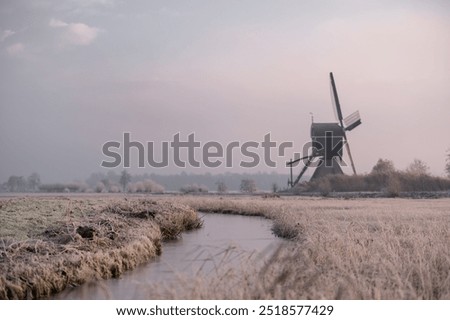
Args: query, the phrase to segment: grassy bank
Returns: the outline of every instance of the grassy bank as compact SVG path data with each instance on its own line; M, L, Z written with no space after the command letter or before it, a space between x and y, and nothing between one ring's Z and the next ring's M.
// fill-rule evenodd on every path
M23 299L44 298L61 291L67 287L81 284L94 279L115 277L161 253L161 240L177 238L181 232L201 226L201 222L196 212L180 203L176 205L163 200L156 201L143 199L112 199L90 198L86 199L56 198L19 198L0 201L0 299Z

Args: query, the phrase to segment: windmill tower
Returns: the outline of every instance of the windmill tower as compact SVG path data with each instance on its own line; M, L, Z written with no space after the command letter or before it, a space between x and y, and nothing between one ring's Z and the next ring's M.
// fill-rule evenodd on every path
M345 145L354 175L356 172L354 162L351 154L346 132L350 131L360 125L361 121L359 111L354 112L344 119L342 113L334 78L332 73L330 73L330 78L336 117L338 122L334 123L316 123L313 121L311 125L311 138L312 146L310 154L298 159L292 160L287 163L290 167L290 179L287 184L292 188L298 183L305 172L312 164L315 159L318 159L316 168L311 178L313 180L331 174L344 174L339 163L342 161L343 153L343 148ZM294 181L292 169L293 165L302 160L306 160L300 173Z

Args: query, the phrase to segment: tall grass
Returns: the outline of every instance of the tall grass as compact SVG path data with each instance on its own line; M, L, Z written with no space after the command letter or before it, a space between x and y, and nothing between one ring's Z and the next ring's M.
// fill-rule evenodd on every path
M292 240L277 252L260 269L250 263L240 269L224 270L221 276L210 279L196 279L195 287L190 292L190 298L249 299L450 299L450 232L448 227L450 222L450 200L375 199L346 200L297 198L277 199L235 198L212 199L188 198L182 201L199 210L262 215L274 220L273 231L278 235ZM168 297L175 298L188 298L172 290Z

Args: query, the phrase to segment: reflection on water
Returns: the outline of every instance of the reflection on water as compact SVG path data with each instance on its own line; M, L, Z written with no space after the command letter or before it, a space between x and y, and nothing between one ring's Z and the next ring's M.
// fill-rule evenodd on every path
M103 280L91 285L85 285L72 289L67 290L55 297L57 299L145 299L149 298L148 291L144 289L150 284L155 285L159 284L166 285L184 279L201 275L206 276L217 271L222 264L239 264L250 257L258 259L262 259L271 253L284 241L275 237L271 231L271 221L260 217L252 217L235 215L213 214L203 214L204 223L203 228L184 233L181 239L164 243L162 255L153 259L148 263L123 274L120 279Z

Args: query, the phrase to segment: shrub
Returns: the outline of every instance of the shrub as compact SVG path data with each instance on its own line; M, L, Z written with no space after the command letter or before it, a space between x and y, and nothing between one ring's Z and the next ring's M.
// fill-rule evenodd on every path
M328 196L329 194L332 190L332 186L330 180L331 179L320 179L320 180L317 187L322 196Z
M120 187L116 185L112 185L109 190L110 193L119 193L120 191Z
M163 193L164 191L164 187L150 179L146 179L146 180L133 183L128 185L128 191L131 193Z
M241 192L248 193L253 193L257 190L255 181L252 179L242 179L241 182L240 188Z
M163 193L164 191L164 187L161 185L153 181L153 180L148 179L143 182L143 184L144 192L151 193Z
M400 171L395 171L390 173L373 172L366 175L355 175L351 176L343 175L331 175L312 181L298 185L294 191L303 192L319 192L326 196L330 191L341 192L361 192L365 191L384 192L389 196L396 197L402 192L411 192L426 191L430 192L450 190L450 179L433 176L426 174L419 175Z
M386 192L387 192L387 196L392 197L397 197L399 196L401 191L403 191L401 183L399 178L397 174L393 174L389 176L387 183Z
M206 186L202 185L198 185L194 183L195 184L190 184L186 185L181 188L180 187L180 192L185 193L206 193L208 192L208 188Z
M72 184L67 184L56 183L52 184L43 184L39 186L39 191L42 192L54 193L71 192L76 192L79 190L79 186Z

